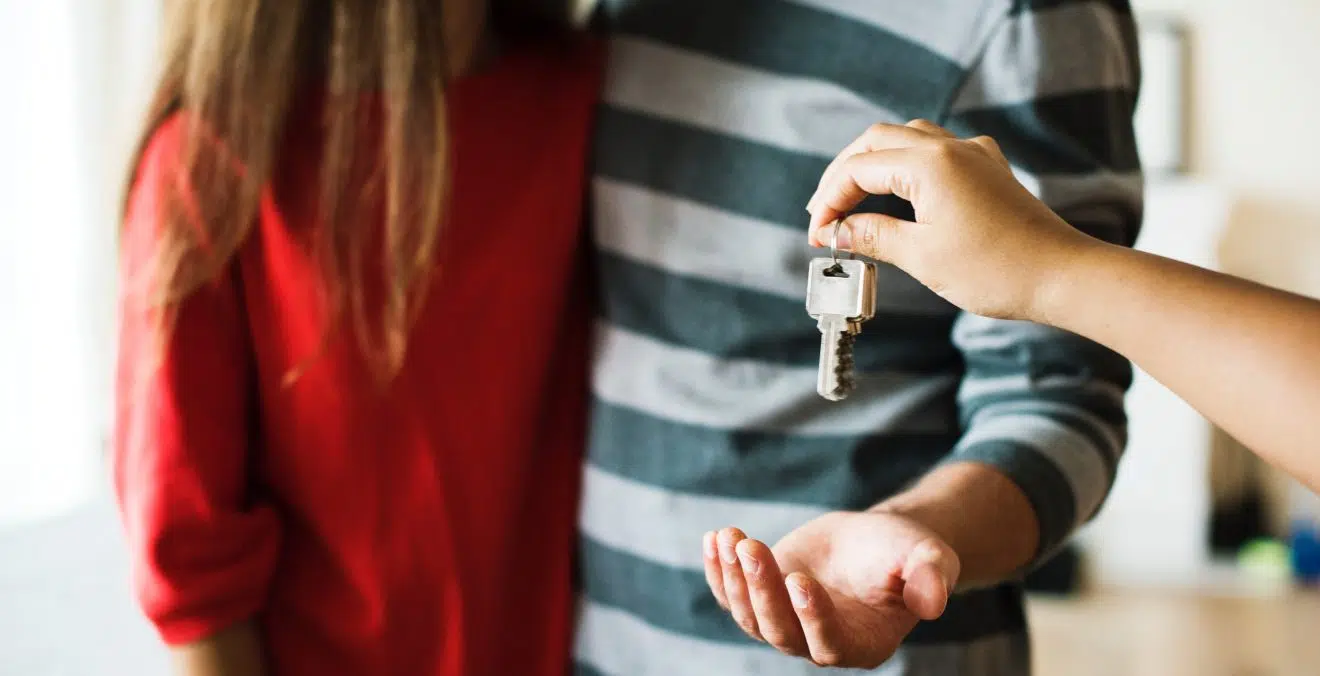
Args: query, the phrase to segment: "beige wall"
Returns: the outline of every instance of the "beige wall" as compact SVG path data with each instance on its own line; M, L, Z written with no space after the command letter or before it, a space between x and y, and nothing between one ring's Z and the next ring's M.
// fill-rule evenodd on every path
M1188 127L1187 131L1189 170L1193 177L1227 189L1235 205L1219 253L1223 270L1320 298L1320 0L1132 0L1138 13L1182 19L1189 36ZM1224 498L1244 489L1251 476L1257 476L1265 488L1272 524L1277 533L1286 532L1288 495L1292 482L1279 472L1264 468L1262 462L1220 433L1211 456L1212 491Z
M1138 12L1184 19L1189 31L1188 138L1191 175L1229 189L1237 207L1220 253L1226 270L1300 292L1320 296L1320 0L1133 0Z

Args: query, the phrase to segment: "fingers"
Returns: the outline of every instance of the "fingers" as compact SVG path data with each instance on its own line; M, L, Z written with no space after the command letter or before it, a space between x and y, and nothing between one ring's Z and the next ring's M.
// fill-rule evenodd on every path
M910 172L924 157L911 147L870 151L853 155L846 160L831 174L823 179L813 199L813 210L809 229L813 231L847 213L870 194L893 194L906 198Z
M728 609L736 622L743 631L755 639L764 640L759 630L756 616L750 600L746 582L736 550L737 545L746 539L745 533L736 528L725 528L718 533L717 540L720 562L722 566L722 579Z
M729 607L723 584L723 572L720 563L717 540L717 535L713 530L703 535L703 558L706 581L713 595L721 607L728 611Z
M902 230L909 222L885 214L875 213L860 213L849 216L840 224L836 248L870 257L879 261L899 265L904 251L901 241ZM816 238L823 242L829 242L832 236L833 223L827 223L816 231Z
M948 545L938 540L930 539L917 544L906 560L902 574L904 582L904 602L908 609L923 620L933 620L941 615L956 584L960 571L960 563L957 556Z
M796 656L807 656L806 641L788 593L781 571L770 549L764 544L755 540L747 539L738 543L736 548L759 631L764 640L784 653Z
M950 132L926 120L914 120L904 125L886 124L882 123L873 125L847 146L832 160L823 173L817 189L806 208L812 215L810 233L821 224L834 220L856 205L856 201L841 211L828 204L820 204L818 200L822 186L833 181L841 166L855 155L876 151L912 147L943 138L954 138ZM812 244L816 246L822 245L813 239ZM856 200L864 198L864 194Z
M825 590L813 579L801 573L791 573L785 582L807 644L810 658L821 666L841 666L845 658L843 638L839 622L832 602Z

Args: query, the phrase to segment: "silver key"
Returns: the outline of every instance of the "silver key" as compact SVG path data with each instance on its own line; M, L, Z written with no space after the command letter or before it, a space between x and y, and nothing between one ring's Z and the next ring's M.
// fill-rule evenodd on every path
M875 266L868 262L852 259L816 258L810 262L806 307L809 315L818 320L818 327L822 334L817 389L821 396L832 401L838 401L847 397L855 387L853 353L853 345L862 323L872 318L875 311Z

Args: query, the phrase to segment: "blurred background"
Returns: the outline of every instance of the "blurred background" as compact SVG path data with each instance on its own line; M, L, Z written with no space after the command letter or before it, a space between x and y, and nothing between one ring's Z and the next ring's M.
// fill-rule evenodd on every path
M0 675L165 674L165 656L128 595L127 566L107 489L103 454L109 432L114 310L115 224L124 165L152 74L158 0L0 0L0 75L6 98L0 109L0 560ZM1263 466L1156 383L1141 374L1130 395L1131 443L1115 490L1100 516L1071 549L1031 579L1038 674L1225 675L1320 674L1320 598L1304 578L1318 574L1288 544L1320 526L1320 499ZM1147 217L1139 247L1313 296L1320 296L1320 135L1314 125L1320 105L1320 4L1312 0L1134 0L1141 17L1145 79L1138 127L1149 174Z

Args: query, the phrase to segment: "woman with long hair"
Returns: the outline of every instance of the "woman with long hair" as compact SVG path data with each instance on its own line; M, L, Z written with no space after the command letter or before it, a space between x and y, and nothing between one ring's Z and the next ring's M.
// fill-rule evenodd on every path
M162 72L130 178L121 231L121 296L114 474L140 602L187 674L560 674L567 668L572 599L570 572L585 409L587 298L579 259L586 143L599 80L598 49L567 31L563 15L522 2L467 0L174 0L167 2Z

